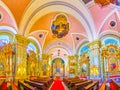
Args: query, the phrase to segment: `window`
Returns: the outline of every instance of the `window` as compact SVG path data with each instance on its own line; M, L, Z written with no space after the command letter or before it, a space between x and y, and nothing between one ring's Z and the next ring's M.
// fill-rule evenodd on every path
M88 52L89 51L89 47L86 45L85 45L81 47L79 51L79 55L83 53L84 52Z
M36 52L37 52L36 48L34 44L30 43L29 45L28 43L27 52L29 52L29 50Z
M10 41L9 36L5 35L1 35L0 38L0 46L2 46L9 43Z
M117 39L113 38L107 38L103 40L103 44L105 45L110 44L119 45L119 41Z

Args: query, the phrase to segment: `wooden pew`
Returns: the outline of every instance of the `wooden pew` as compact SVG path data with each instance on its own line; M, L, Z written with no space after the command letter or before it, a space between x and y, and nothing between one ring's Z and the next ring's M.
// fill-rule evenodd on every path
M70 82L69 86L68 84L68 88L70 88L74 86L76 85L74 84L81 83L86 81L88 80L79 80L75 81Z
M84 87L92 83L94 81L90 80L87 80L87 81L79 83L76 83L73 88L70 89L72 90L84 90Z
M25 83L21 81L18 81L18 84L19 90L39 90L35 87L31 86L30 85Z
M118 90L120 90L120 85L118 84L117 83L115 80L111 80L111 81L116 88Z
M78 78L64 78L63 81L67 87L68 86L70 86L68 85L72 82L82 80Z
M37 79L34 79L40 81L45 81L49 83L51 85L53 81L53 79L49 78L41 78Z
M38 90L47 90L47 89L44 85L43 83L39 83L27 80L24 81L24 82L30 85L38 88Z
M75 79L71 80L68 80L66 84L67 84L68 87L72 82L78 81L80 80L76 80Z
M106 90L106 81L104 81L101 86L100 86L98 90Z
M53 82L53 79L36 79L40 81L45 81L49 83L50 86Z
M5 79L0 79L0 89L5 81Z
M39 83L43 83L45 87L46 86L48 88L49 88L51 84L50 85L48 81L44 81L34 80L30 80L30 81Z
M98 90L99 86L99 81L94 81L94 82L84 87L84 90ZM104 88L103 90L105 90Z

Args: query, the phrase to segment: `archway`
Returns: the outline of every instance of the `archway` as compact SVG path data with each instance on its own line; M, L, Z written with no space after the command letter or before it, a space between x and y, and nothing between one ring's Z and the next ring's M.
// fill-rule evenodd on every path
M63 59L59 58L56 58L52 60L52 66L51 64L52 68L51 66L52 73L52 76L55 77L64 77L65 73L65 63Z

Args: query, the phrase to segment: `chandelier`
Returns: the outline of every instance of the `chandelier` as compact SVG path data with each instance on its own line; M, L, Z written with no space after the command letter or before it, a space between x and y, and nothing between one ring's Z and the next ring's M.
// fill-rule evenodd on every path
M109 3L116 4L117 5L119 1L120 0L94 0L94 2L100 4L101 6L105 6L111 4Z

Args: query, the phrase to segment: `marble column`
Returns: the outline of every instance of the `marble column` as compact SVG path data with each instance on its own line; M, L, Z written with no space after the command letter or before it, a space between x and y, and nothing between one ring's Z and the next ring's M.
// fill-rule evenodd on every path
M90 68L94 67L94 69L96 69L96 70L93 70L94 73L94 75L91 74L90 72L90 78L100 78L101 77L100 47L101 47L101 41L100 40L95 40L95 41L91 42L88 44L88 47L89 47L89 59L90 59ZM91 71L91 70L90 71ZM97 71L98 70L98 71Z

